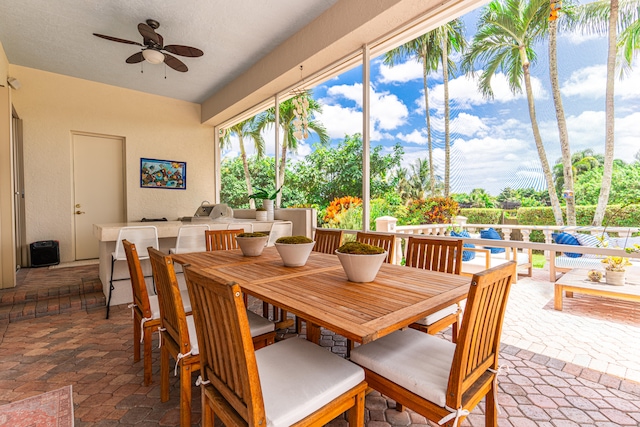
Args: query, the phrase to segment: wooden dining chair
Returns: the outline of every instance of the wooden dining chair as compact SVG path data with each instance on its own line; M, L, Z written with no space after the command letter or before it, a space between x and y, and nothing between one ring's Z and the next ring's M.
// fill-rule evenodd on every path
M387 251L387 257L385 258L385 262L390 263L394 263L395 255L395 242L396 238L394 235L377 233L361 232L357 232L356 237L356 241L362 243L369 244L375 246L381 247Z
M336 250L340 247L342 239L343 231L339 230L322 228L317 228L315 231L315 238L314 236L315 244L313 250L315 252L323 253L328 254L334 254Z
M125 239L122 244L125 253L131 280L133 299L131 306L133 316L133 333L134 355L134 362L140 361L141 357L140 344L143 343L144 359L144 385L147 386L152 383L152 333L157 329L160 324L160 315L158 299L157 295L149 295L135 244L132 243Z
M240 286L187 266L185 272L195 307L194 313L200 349L201 367L202 427L214 427L215 417L228 426L322 426L346 411L349 426L364 426L364 394L367 387L362 369L354 364L308 341L297 338L286 339L258 351L253 349Z
M180 368L180 427L191 427L191 373L200 370L199 348L195 330L195 324L192 315L187 316L183 306L182 296L177 281L171 257L153 248L148 249L157 289L160 309L160 344L161 348L160 389L161 402L169 401L169 358L172 357L176 362L176 372Z
M485 427L497 427L497 391L498 357L503 320L513 275L516 274L516 263L511 261L473 276L457 344L410 328L394 332L379 339L355 348L351 353L351 360L364 368L368 385L374 389L396 401L396 409L401 410L405 406L434 422L444 425L456 427L486 395L485 416Z
M245 233L244 229L233 229L229 230L205 230L206 251L240 249L235 238L238 234Z
M410 236L407 240L406 253L405 251L406 266L447 273L460 274L462 262L462 256L463 240L423 238L414 236ZM451 326L452 330L452 341L456 343L459 327L461 311L459 304L452 304L410 325L410 327L431 334L437 333Z

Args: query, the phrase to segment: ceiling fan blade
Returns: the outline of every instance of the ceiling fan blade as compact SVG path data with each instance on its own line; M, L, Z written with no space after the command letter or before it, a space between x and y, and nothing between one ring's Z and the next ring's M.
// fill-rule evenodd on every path
M113 37L105 35L94 33L93 34L93 35L104 39L122 43L135 45L142 46L144 46L143 45L137 42L127 40Z
M199 49L192 47L180 45L168 45L164 47L164 50L177 55L188 57L199 57L203 55L203 51Z
M126 63L132 64L139 63L145 60L144 59L144 58L141 51L132 55L128 58L126 59Z
M185 72L188 71L188 67L181 61L173 56L166 53L164 54L165 58L165 64L177 71L181 72Z
M157 33L148 25L144 23L140 23L139 25L138 23L138 29L140 33L143 37L146 45L148 39L152 41L156 44L161 44Z

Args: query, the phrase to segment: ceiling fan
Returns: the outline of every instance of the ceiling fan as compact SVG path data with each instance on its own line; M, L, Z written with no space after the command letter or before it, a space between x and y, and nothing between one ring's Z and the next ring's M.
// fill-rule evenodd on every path
M159 64L163 62L170 67L177 71L182 72L188 71L188 67L180 60L169 53L186 57L199 57L203 55L203 51L199 49L192 47L180 45L164 45L163 37L154 31L160 26L158 21L151 19L147 19L145 23L138 24L138 30L143 38L143 44L128 40L95 33L92 35L105 39L122 43L136 45L143 47L142 51L134 54L126 59L126 63L132 64L141 62L145 60L153 64Z

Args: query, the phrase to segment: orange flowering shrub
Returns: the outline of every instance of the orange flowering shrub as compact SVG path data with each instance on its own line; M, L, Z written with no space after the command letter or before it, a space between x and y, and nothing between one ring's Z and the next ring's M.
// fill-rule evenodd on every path
M362 205L362 199L351 196L345 196L340 198L335 198L329 205L323 218L323 221L331 226L336 226L340 224L344 216L347 212L350 209L358 207Z
M451 198L437 197L426 199L422 199L414 200L408 207L407 222L412 225L427 224L442 224L451 223L454 216L458 214L459 210L459 206L457 202Z

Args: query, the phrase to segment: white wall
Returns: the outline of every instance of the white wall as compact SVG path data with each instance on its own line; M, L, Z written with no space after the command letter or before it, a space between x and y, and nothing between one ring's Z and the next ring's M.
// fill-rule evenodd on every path
M60 241L61 262L74 260L73 234L74 220L71 132L75 131L124 137L126 148L126 200L128 221L137 221L144 217L151 218L165 217L171 219L191 215L204 199L214 200L214 168L213 127L200 124L200 105L144 93L14 65L9 65L9 74L21 81L22 89L13 92L12 100L18 114L23 121L24 136L26 221L27 242L52 239ZM143 189L139 186L140 157L182 161L187 161L187 190ZM100 181L109 177L96 173L96 191L100 191Z

